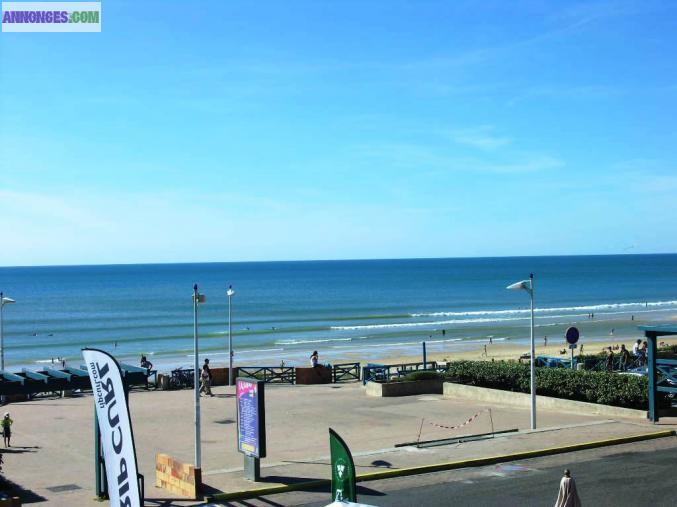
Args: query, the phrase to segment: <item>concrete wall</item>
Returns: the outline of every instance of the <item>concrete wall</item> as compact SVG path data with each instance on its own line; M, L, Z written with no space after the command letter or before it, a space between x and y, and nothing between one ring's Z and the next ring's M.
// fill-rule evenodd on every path
M302 368L298 367L295 369L296 377L296 384L324 384L332 382L332 370L321 365L314 368L312 367Z
M371 382L367 382L366 387L366 394L370 396L385 397L407 396L411 395L428 394L442 394L443 390L442 385L442 380L430 380L408 381L383 383Z
M444 382L443 393L445 398L467 399L483 403L496 403L531 408L531 398L529 394ZM641 419L646 419L647 415L646 411L578 401L549 397L537 395L537 408L557 411L572 412L587 415L598 415L608 417L617 417Z

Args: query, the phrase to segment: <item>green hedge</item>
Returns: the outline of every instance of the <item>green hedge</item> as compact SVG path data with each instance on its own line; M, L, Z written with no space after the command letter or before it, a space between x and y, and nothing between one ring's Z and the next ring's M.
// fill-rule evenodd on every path
M415 371L408 374L404 377L405 381L432 380L440 380L444 378L441 374L434 371Z
M637 409L648 409L648 379L644 377L605 372L589 371L582 371L560 368L536 368L537 394L548 396ZM447 381L490 388L529 393L530 389L530 368L528 364L497 362L459 361L450 363L445 377ZM668 405L668 399L659 392L661 406Z

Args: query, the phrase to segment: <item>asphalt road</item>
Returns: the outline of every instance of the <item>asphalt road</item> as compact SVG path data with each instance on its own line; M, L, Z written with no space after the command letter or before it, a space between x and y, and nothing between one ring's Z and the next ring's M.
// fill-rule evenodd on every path
M588 506L677 506L677 437L586 451L484 467L363 483L358 484L358 501L381 507L466 506L541 506L554 505L563 469L570 468L577 484L582 504ZM297 492L229 505L248 505L321 507L329 503L329 495L325 492Z

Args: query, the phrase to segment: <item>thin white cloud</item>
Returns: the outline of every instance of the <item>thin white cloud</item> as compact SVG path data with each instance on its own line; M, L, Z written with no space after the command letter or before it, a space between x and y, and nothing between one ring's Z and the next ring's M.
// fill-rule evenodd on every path
M484 156L461 156L448 152L441 148L421 144L409 143L384 143L386 144L364 146L354 149L352 154L360 163L393 169L402 169L424 171L431 175L441 175L451 171L505 174L511 174L532 173L556 169L565 166L564 161L554 156L537 152L515 151L508 153L501 153L499 158L491 152L486 152Z
M512 139L495 134L493 126L481 126L479 127L455 130L449 133L451 137L456 143L469 146L483 150L487 150L492 151L510 144Z

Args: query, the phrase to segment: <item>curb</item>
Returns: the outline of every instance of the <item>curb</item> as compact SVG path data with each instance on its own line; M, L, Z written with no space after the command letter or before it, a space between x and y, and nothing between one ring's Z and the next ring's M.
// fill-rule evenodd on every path
M499 463L559 454L583 450L663 438L677 435L675 430L664 430L662 431L635 435L549 448L458 461L388 470L363 474L356 476L356 482L362 482L451 470L455 469L482 466ZM214 494L206 497L205 501L213 501L246 499L307 489L315 489L332 484L330 479L320 479L293 484L272 486L256 489Z

